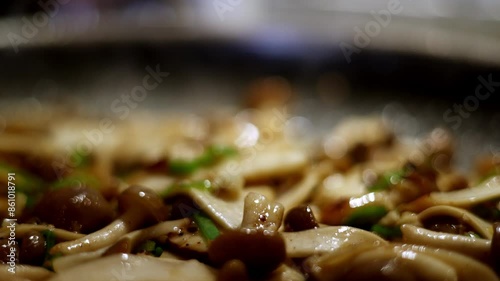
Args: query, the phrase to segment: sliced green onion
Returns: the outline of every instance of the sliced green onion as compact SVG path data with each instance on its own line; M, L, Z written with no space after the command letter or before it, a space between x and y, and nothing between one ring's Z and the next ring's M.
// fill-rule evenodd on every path
M212 187L212 183L207 179L203 180L199 180L190 182L183 182L175 184L172 185L168 187L163 191L160 194L160 196L165 197L167 197L173 193L180 192L180 191L193 188L193 189L197 189L203 191L210 191Z
M96 188L100 186L100 184L99 180L95 177L91 175L85 174L77 174L79 175L75 175L64 178L53 183L50 186L51 189L57 189L79 185L83 185Z
M227 157L231 157L237 155L238 153L237 149L236 149L233 147L224 146L220 145L213 145L208 148L208 153L214 157L214 158Z
M174 159L169 161L169 172L180 175L190 174L192 173L201 167L200 162L199 164L198 159L195 159L190 161L186 160Z
M190 174L200 168L212 165L218 161L224 158L236 155L237 151L235 148L223 146L218 146L214 145L205 149L204 153L198 157L192 160L172 159L169 162L169 171L174 174L183 175Z
M163 252L163 248L160 246L154 241L151 240L147 240L139 246L137 250L137 252L141 253L145 253L150 254L156 257L160 257Z
M25 194L26 196L26 202L25 204L26 208L30 208L34 206L36 204L38 197L36 199L35 196Z
M52 261L57 258L62 256L62 253L50 254L50 250L56 243L56 236L54 232L50 230L45 230L41 232L45 239L45 260L43 266L49 270L53 270L52 265Z
M50 230L43 230L42 233L45 239L45 243L46 255L47 257L49 254L50 249L56 244L56 236L54 232Z
M71 155L71 159L77 161L77 166L76 164L75 168L79 168L88 167L91 163L91 157L90 153L85 153L79 150L75 150Z
M152 253L154 255L152 256L159 257L161 256L163 252L163 248L159 246L157 246Z
M344 224L355 227L358 227L364 229L370 229L372 225L376 224L379 220L387 214L387 209L383 206L370 205L366 205L361 207L355 208L348 217L344 220Z
M195 222L204 238L207 240L211 241L218 237L220 233L217 227L213 221L207 216L203 213L199 212L201 213L194 214L193 217L194 222Z
M154 251L156 247L156 242L155 242L151 240L147 240L139 247L138 251L141 252L143 251L146 252L150 253Z
M389 172L384 174L380 176L376 182L370 186L367 187L367 190L371 192L380 191L386 190L387 189L391 186L401 181L407 173L404 169L399 171Z
M382 237L386 239L390 239L402 237L402 233L400 229L400 226L387 226L379 224L376 224L372 226L371 231Z

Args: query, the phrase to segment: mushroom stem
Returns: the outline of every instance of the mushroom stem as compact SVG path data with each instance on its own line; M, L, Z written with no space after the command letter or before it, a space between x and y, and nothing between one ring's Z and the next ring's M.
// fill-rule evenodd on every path
M146 240L153 239L157 237L162 235L171 233L187 227L190 224L191 220L187 218L182 219L162 222L158 224L144 229L138 230L131 232L123 237L130 240L130 244L131 248L135 248L139 243Z
M134 231L120 237L118 242L110 243L95 251L82 252L74 255L61 257L54 260L53 266L55 271L59 272L68 268L100 257L109 250L112 245L117 243L123 239L127 240L131 249L136 247L140 242L173 232L180 228L185 227L191 222L186 218L184 219L162 222L150 227ZM101 238L105 238L102 235Z
M103 247L108 246L116 242L122 236L135 229L139 224L143 217L141 212L130 210L104 228L78 239L57 244L49 251L52 254L60 253L64 255L72 254L90 251L94 251Z

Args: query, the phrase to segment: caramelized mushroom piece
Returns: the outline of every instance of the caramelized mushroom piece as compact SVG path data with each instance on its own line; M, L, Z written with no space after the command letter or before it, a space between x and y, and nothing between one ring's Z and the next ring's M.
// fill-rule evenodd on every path
M40 232L36 231L31 231L22 238L20 245L20 250L19 259L22 264L39 265L43 263L45 255L45 251L46 243L44 236Z
M165 220L167 215L165 206L161 197L151 190L140 186L131 186L120 194L118 201L119 205L119 211L124 214L120 217L124 219L127 217L130 220L127 220L131 228L135 229L143 225L150 225Z
M284 221L285 225L285 231L290 232L306 230L316 228L319 226L311 209L308 205L299 206L295 207L288 212L286 216Z
M35 214L41 221L69 231L84 233L89 233L97 230L103 227L113 219L113 212L111 206L97 190L84 186L78 186L59 189L46 193L35 208Z
M276 232L270 232L258 230L241 231L239 230L230 230L223 233L212 242L209 248L209 258L215 265L222 266L227 262L234 259L242 261L247 269L250 276L262 276L271 272L275 269L285 260L286 256L285 242L280 234Z
M138 186L131 186L119 195L119 210L124 213L118 218L106 227L79 239L58 244L51 249L51 253L55 253L70 254L96 250L114 243L123 235L142 226L148 225L162 221L166 219L168 215L164 204L161 197L151 190Z

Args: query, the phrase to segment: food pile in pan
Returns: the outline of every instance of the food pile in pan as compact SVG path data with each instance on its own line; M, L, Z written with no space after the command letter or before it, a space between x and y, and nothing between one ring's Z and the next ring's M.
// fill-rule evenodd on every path
M42 116L33 116L30 122L9 120L0 140L0 180L3 192L0 196L0 216L3 220L0 236L0 280L11 280L300 280L499 280L500 262L500 164L494 156L482 158L469 173L458 172L452 165L454 150L453 138L446 130L438 128L419 141L397 137L378 116L354 116L341 121L320 138L304 138L297 123L302 119L294 116L288 90L279 80L265 80L251 89L252 93L245 106L208 113L167 115L159 113L138 113L125 120L109 117L85 117L55 110ZM8 210L13 204L15 211L13 218ZM8 186L15 186L15 191L9 192Z

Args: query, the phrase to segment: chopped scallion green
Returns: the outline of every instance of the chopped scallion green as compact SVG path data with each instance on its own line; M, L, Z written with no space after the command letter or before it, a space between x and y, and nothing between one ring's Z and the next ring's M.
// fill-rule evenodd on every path
M399 171L389 172L384 174L380 176L376 182L370 186L367 187L367 190L371 192L382 191L387 189L391 186L401 181L407 173L404 169Z
M70 176L54 182L50 186L51 189L57 189L74 186L83 185L90 187L96 187L96 188L100 186L100 184L99 180L95 177L91 175L85 174L80 174L76 175Z
M45 230L41 232L45 239L45 256L44 267L50 270L54 270L52 268L52 261L56 258L60 257L63 255L61 253L51 254L50 251L52 247L56 244L56 237L55 233L51 230Z
M183 175L190 174L194 172L198 169L204 167L212 165L223 158L232 156L237 154L237 150L231 147L213 145L205 149L204 153L198 157L192 160L172 159L169 162L169 171L174 174Z
M149 253L154 251L156 247L156 242L155 242L151 240L146 240L139 248L139 252L143 252L141 251L147 252Z
M54 232L50 230L43 230L42 233L45 239L45 243L46 255L47 257L49 254L50 249L56 244L56 236Z
M194 214L193 217L194 222L195 222L204 238L210 241L215 239L215 238L219 236L220 233L217 227L213 221L206 215L205 214L200 212L201 213Z
M387 226L379 224L376 224L372 226L371 231L382 237L386 239L390 239L397 238L402 236L402 233L399 226Z
M186 189L190 189L192 188L204 191L210 191L212 187L212 183L207 179L203 180L199 180L190 182L185 182L174 184L166 188L160 195L163 197L167 197L172 194L180 191Z
M75 168L81 168L89 166L91 163L91 157L90 153L86 153L82 151L78 150L75 150L71 155L71 160L76 162L76 164Z
M163 252L163 248L159 246L157 246L152 253L155 257L159 257L161 256Z
M375 224L383 217L388 213L387 209L383 206L371 205L367 205L361 207L355 208L348 217L344 220L344 224L351 226L358 227L364 229L369 229Z

